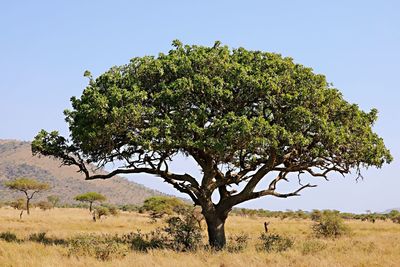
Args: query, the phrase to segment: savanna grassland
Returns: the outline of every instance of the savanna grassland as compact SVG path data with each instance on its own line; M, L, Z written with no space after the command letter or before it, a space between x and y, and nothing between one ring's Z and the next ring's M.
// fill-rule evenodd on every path
M140 228L142 232L148 232L163 225L163 221L151 222L147 215L133 212L121 212L118 216L105 218L97 222L93 222L88 211L83 209L56 209L44 211L35 208L30 216L25 215L21 221L19 217L19 212L10 208L4 207L0 209L0 232L14 232L23 242L7 242L0 239L0 266L55 266L59 267L68 266L400 266L400 225L389 221L385 222L379 220L375 223L347 220L346 225L352 230L349 235L335 239L313 238L311 227L313 223L311 220L297 219L270 219L270 232L291 237L294 241L293 247L283 252L264 252L256 249L259 235L264 231L263 223L266 218L234 216L229 217L226 226L227 237L246 232L250 238L247 248L240 252L214 252L204 249L200 249L194 252L176 252L168 250L151 250L147 252L138 252L130 250L123 256L104 261L92 257L71 255L65 245L47 245L36 242L26 241L28 236L34 233L45 232L49 238L67 239L80 234L121 234L133 232ZM203 226L203 234L206 239L205 224Z

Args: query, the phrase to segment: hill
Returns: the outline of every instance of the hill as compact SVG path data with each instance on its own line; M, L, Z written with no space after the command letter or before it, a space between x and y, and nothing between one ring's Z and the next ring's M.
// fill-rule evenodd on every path
M104 194L107 198L109 203L118 204L141 204L145 198L156 195L160 195L163 193L150 189L121 177L115 177L111 179L90 181L85 181L83 175L77 172L75 167L65 166L60 167L60 161L53 159L42 157L35 157L31 155L30 142L24 142L16 140L0 140L0 201L4 201L22 197L21 193L17 192L12 192L3 186L4 181L23 176L35 178L41 181L49 183L52 189L42 194L35 200L43 199L47 196L53 194L60 196L62 203L75 203L73 199L75 195L89 191L95 191Z

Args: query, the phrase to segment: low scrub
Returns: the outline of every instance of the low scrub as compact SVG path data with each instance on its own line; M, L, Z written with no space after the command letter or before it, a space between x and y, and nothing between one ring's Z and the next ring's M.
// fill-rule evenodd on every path
M315 236L319 237L332 238L336 238L349 233L349 228L344 224L343 220L339 214L338 212L332 211L324 211L321 215L319 219L317 221L312 227L313 233L314 231Z
M287 250L293 247L294 242L293 239L277 234L270 234L262 233L259 238L260 242L261 241L257 248L258 248L259 251L272 252L282 252Z
M201 244L202 235L201 234L201 230L197 224L197 222L189 215L183 218L177 217L168 218L167 222L167 226L163 229L167 234L170 238L170 248L177 251L185 251L194 250L198 248Z
M20 241L14 233L8 231L6 232L1 232L0 235L0 239L5 241L8 242L20 242Z
M154 249L162 249L166 248L168 243L167 241L167 237L161 233L161 232L158 228L157 230L144 234L139 231L136 233L131 233L123 235L120 239L120 242L127 244L129 244L130 248L137 251L146 252L149 250Z
M228 237L228 243L226 248L229 252L233 252L234 253L243 251L248 245L249 238L248 234L243 233Z
M28 241L40 243L46 245L64 245L68 242L67 241L63 239L59 239L50 237L47 236L46 232L40 232L38 233L34 233L29 235L28 237Z
M123 257L128 253L128 248L126 245L116 241L115 238L108 236L84 235L80 235L68 240L68 256L86 256L95 257L96 259L104 261Z

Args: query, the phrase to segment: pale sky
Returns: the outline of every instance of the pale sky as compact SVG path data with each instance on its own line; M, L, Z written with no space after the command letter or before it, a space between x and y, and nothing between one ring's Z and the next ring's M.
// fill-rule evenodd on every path
M398 174L400 153L400 123L400 92L399 88L400 62L400 1L282 1L196 1L105 1L1 1L0 6L0 139L17 139L30 141L40 129L57 130L68 136L67 126L64 121L63 110L70 107L69 100L70 96L80 96L87 82L82 73L88 69L95 77L113 66L127 63L132 57L157 54L171 49L171 40L179 39L186 44L212 45L216 39L233 48L242 46L248 49L276 52L292 57L297 62L313 68L315 72L325 74L328 80L341 90L348 101L359 104L362 109L368 110L375 106L379 111L379 118L374 130L383 138L395 159L392 164L383 168L364 171L365 180L356 183L353 176L345 177L333 176L329 182L318 182L318 187L303 191L302 196L290 199L276 199L268 197L249 202L241 206L274 210L297 209L310 210L314 208L359 212L367 210L379 211L400 206L400 178ZM141 175L130 178L135 181L168 193L175 193L174 189L153 177ZM197 167L181 158L173 164L177 169L195 172Z

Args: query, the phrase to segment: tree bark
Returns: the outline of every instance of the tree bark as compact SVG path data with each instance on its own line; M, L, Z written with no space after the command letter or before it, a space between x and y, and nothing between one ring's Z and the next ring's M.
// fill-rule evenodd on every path
M90 202L89 207L90 212L92 212L92 206L93 202Z
M226 244L225 230L225 226L226 216L219 216L219 215L215 213L216 214L208 214L206 217L205 215L206 219L208 234L209 240L209 245L213 248L217 250L221 250Z
M30 203L30 198L27 198L26 206L27 214L30 215L29 205Z

